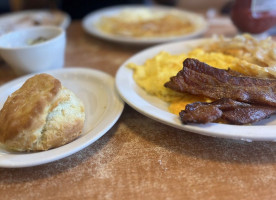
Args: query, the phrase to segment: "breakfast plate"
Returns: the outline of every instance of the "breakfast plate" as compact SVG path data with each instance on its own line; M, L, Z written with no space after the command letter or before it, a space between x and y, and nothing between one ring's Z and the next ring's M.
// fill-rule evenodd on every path
M183 40L193 38L199 36L205 32L207 28L207 23L203 16L196 13L164 6L156 6L129 5L119 6L110 7L98 10L86 15L82 22L83 27L86 32L92 35L109 41L123 43L139 45L148 45L167 42L178 40ZM179 33L172 33L169 35L158 35L165 30L164 26L171 30L174 23L174 28L179 31L182 25L177 25L175 21L171 21L166 24L166 20L154 24L153 20L162 16L177 16L178 23L185 20L194 27L189 31L185 32L185 25L183 25L183 32ZM119 17L116 21L112 21L106 26L113 26L116 33L107 31L101 27L106 22L102 20L116 18L114 17ZM128 25L126 26L115 25L114 22L122 23L119 20L127 21ZM145 33L149 33L154 30L157 31L149 35L137 35L138 32ZM137 25L131 25L129 29L129 23L137 23ZM138 24L143 20L144 20L142 25ZM124 27L124 30L120 29ZM141 28L136 28L141 26ZM174 20L174 18L170 19Z
M71 20L70 16L68 14L61 11L56 10L50 11L52 10L27 10L25 11L21 11L4 14L0 15L0 35L4 34L4 33L28 27L38 26L41 25L45 25L50 26L48 25L57 26L66 29L69 25Z
M116 86L120 95L126 103L141 113L148 117L173 127L187 131L209 136L237 139L249 141L276 141L276 136L275 132L276 126L276 118L275 116L250 125L233 125L217 123L199 124L192 124L186 125L182 124L178 116L173 114L168 111L168 103L165 102L156 97L150 95L137 85L133 77L133 70L127 67L127 63L134 63L138 65L143 65L146 60L153 57L161 51L165 51L174 54L186 53L190 51L201 44L212 41L210 39L198 39L194 40L164 44L149 48L144 50L130 58L120 67L116 75Z
M49 71L45 72L52 75L56 78L59 79L64 86L71 90L83 101L85 108L85 113L86 117L82 135L75 140L63 146L46 151L25 153L8 151L2 146L0 146L0 167L13 168L34 166L51 162L68 156L86 147L94 142L107 132L116 122L120 116L124 107L124 103L119 97L115 89L115 82L113 77L105 73L99 71L77 67L78 68L68 68ZM12 81L0 87L0 108L2 108L4 103L9 95L21 87L22 84L29 78L35 74L27 75Z

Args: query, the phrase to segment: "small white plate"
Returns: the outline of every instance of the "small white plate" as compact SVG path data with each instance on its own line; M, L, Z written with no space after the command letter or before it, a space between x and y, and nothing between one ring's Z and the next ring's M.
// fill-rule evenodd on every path
M71 19L69 15L68 14L61 11L52 11L54 12L47 10L25 10L27 11L22 11L9 13L0 15L0 35L12 31L24 28L36 26L35 22L39 22L40 24L38 25L47 25L47 26L51 25L60 27L66 29L69 25L71 21Z
M113 77L105 73L99 71L77 67L78 68L68 68L45 72L52 75L61 81L63 85L74 92L84 103L86 117L83 132L81 136L72 142L60 147L46 151L41 152L29 153L10 152L0 146L0 167L13 168L34 166L51 162L68 156L86 147L94 142L107 132L116 122L121 115L124 105L123 101L120 98L115 89L115 82ZM29 78L34 75L32 74L14 80L0 87L0 108L2 108L4 103L9 95L19 88Z
M155 6L149 7L151 6L135 5L127 5L123 6L118 6L110 7L98 10L91 13L86 16L85 17L82 22L83 27L86 32L97 37L114 42L138 45L149 45L161 43L169 42L177 40L184 40L197 37L203 34L207 29L207 22L204 17L196 13L191 12L164 6ZM135 12L138 9L147 9L154 13L158 11L171 12L175 12L184 15L189 18L196 27L195 31L182 35L178 36L164 37L159 37L139 38L119 36L106 33L100 30L97 26L102 17L107 17L116 16L124 10L133 11Z
M178 116L173 114L168 111L168 104L165 102L155 97L148 94L136 84L133 78L133 71L127 67L127 63L134 63L142 66L146 60L153 57L161 51L166 51L172 54L186 53L203 43L211 40L207 39L201 39L199 40L195 40L173 43L156 46L145 50L135 55L126 61L119 69L116 75L116 86L121 96L125 101L129 105L141 113L151 118L160 122L176 128L188 131L205 135L217 137L237 139L249 141L257 140L260 141L276 141L276 115L270 118L251 125L231 125L215 123L202 124L198 125L183 125Z

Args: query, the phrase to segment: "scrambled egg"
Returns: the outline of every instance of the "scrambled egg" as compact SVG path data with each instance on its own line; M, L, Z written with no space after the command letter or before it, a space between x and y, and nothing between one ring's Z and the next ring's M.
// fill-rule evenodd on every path
M183 67L182 63L187 58L194 58L216 68L225 69L231 68L230 69L246 75L262 78L276 78L276 44L269 38L262 40L258 40L247 34L239 35L233 38L225 38L222 36L218 38L213 38L212 43L203 44L186 54L172 55L166 52L161 52L154 57L148 60L141 66L131 63L128 66L134 70L134 79L138 85L150 94L158 97L169 103L169 111L178 115L181 110L184 110L186 105L197 101L206 102L213 101L208 98L189 94L179 93L164 87L164 85L171 77L176 75Z
M205 52L202 48L197 48L186 54L172 55L166 52L161 52L154 57L148 60L142 65L137 65L133 63L129 63L128 67L134 70L133 77L137 84L150 94L156 96L161 99L165 101L170 103L169 108L170 112L178 115L181 110L184 110L186 105L197 101L208 102L212 101L211 99L204 97L189 94L179 93L172 90L163 86L168 80L169 82L170 77L175 76L183 67L183 61L187 58L194 58L206 63L211 66L222 69L231 69L243 73L248 74L246 70L252 64L242 61L238 58L218 52Z

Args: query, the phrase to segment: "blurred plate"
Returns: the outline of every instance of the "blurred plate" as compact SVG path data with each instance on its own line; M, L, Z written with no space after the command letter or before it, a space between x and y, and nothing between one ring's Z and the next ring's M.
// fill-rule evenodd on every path
M71 20L70 16L66 13L57 10L53 11L47 10L27 10L25 11L13 12L5 14L0 15L0 35L4 34L4 33L28 27L43 25L51 25L60 27L66 29L69 25L71 21Z
M142 45L148 45L167 42L178 40L183 40L193 38L202 35L207 29L207 23L205 19L200 15L195 13L173 8L169 7L161 6L152 6L154 7L133 5L134 6L116 6L103 9L93 12L89 14L83 19L82 24L85 31L90 34L103 39L115 42L131 44ZM158 13L169 14L175 14L188 20L195 26L195 30L191 32L176 36L170 36L158 37L160 36L152 37L140 37L124 36L116 35L104 32L99 27L100 20L104 17L113 17L117 16L123 12L135 13L140 12L147 12L144 17L149 17L149 12L151 16L156 16L154 15ZM162 26L166 26L166 24L162 24ZM131 17L130 13L129 18Z
M121 96L125 102L138 111L148 117L173 127L184 130L209 136L227 138L244 140L249 141L255 140L262 141L276 141L276 135L275 131L276 127L276 117L275 115L268 119L262 120L252 125L232 125L216 123L185 125L182 124L179 116L173 114L168 111L168 103L165 102L154 96L147 94L143 89L138 86L133 78L133 70L127 67L127 63L134 63L138 65L143 65L146 60L153 57L162 51L165 51L174 54L186 53L203 43L210 42L211 39L199 39L193 40L159 45L145 50L135 55L126 61L119 69L116 75L116 86Z
M119 97L115 89L114 77L97 70L94 70L77 67L78 68L68 68L45 72L52 75L61 81L63 85L72 91L83 101L85 108L85 114L86 114L84 127L82 135L74 141L60 147L40 152L11 152L0 146L0 167L13 168L33 166L51 162L65 157L77 152L86 147L94 142L107 132L116 122L121 115L124 105L123 101ZM0 108L2 108L4 103L9 95L22 86L25 81L34 74L31 74L14 80L0 87Z

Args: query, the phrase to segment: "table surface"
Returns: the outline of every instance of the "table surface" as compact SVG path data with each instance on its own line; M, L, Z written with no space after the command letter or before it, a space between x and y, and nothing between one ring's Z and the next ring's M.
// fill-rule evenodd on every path
M253 200L258 199L276 199L276 145L272 142L249 142L209 137L176 129L150 119L140 114L126 104L124 110L118 121L105 135L88 147L72 155L61 160L35 167L16 169L0 169L0 200L20 199L24 200L41 199L193 199L197 200L202 199L214 200L231 199ZM115 76L116 71L124 61L146 47L135 47L112 43L97 39L85 33L81 26L81 21L73 21L67 31L66 66L82 67L98 69ZM210 19L210 27L203 37L208 37L215 33L233 37L237 32L228 18ZM3 61L0 65L0 85L17 77Z

